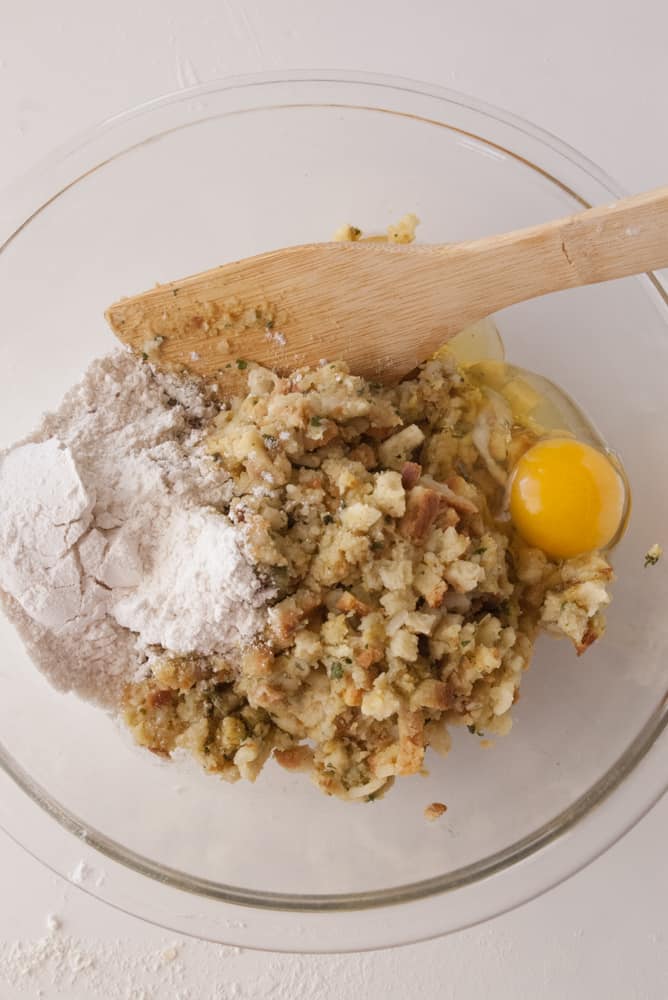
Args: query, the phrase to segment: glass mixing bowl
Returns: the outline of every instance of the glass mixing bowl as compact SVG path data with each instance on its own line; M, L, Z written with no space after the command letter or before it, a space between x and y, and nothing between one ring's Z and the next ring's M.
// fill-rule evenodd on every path
M29 662L11 626L0 621L0 824L26 849L103 900L180 931L243 946L327 951L383 946L437 935L499 913L571 875L612 843L654 803L668 782L667 574L663 564L644 570L643 555L652 543L664 541L668 488L664 433L668 422L668 301L655 277L646 276L547 297L509 309L497 317L510 361L552 377L578 401L625 462L635 498L629 531L614 555L618 574L606 637L580 661L566 643L541 640L514 713L514 731L486 751L465 730L456 732L450 757L428 759L429 775L400 781L385 800L355 806L326 798L305 779L269 764L255 785L229 785L185 765L164 763L133 745L117 722L72 696L54 692ZM438 242L467 239L548 220L619 195L613 183L577 153L535 127L462 96L413 82L338 73L297 74L219 82L171 95L108 121L55 155L2 199L0 271L0 446L28 432L44 409L55 406L92 358L115 347L101 313L118 296L229 260L283 245L327 239L343 221L374 231L412 210L421 218L420 240ZM447 802L448 812L438 823L426 824L422 809L434 800Z

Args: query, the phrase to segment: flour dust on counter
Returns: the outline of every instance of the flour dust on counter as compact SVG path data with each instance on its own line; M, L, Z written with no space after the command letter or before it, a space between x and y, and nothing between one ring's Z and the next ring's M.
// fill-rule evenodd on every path
M262 995L242 989L234 968L236 958L242 953L239 948L202 942L166 939L152 948L139 944L133 938L116 938L96 939L75 934L68 929L66 919L49 913L45 920L46 932L39 936L0 942L0 996L25 997L31 1000L153 1000L218 1000L230 997L241 998Z

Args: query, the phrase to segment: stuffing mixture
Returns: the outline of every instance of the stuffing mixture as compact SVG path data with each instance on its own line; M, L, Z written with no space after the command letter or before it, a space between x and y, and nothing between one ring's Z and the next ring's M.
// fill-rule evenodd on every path
M324 793L351 800L371 800L386 791L396 777L422 771L427 747L447 753L450 725L465 726L475 734L503 734L511 727L510 713L539 630L569 638L579 655L602 634L612 569L600 552L556 562L520 541L507 515L508 472L537 438L537 429L518 421L502 397L477 384L446 350L397 387L386 387L352 375L341 362L299 371L286 379L249 363L247 396L223 403L204 436L210 460L231 483L231 497L224 510L243 536L246 555L271 594L262 631L235 655L154 655L144 676L127 684L123 701L125 719L139 743L164 756L181 747L226 780L254 779L271 755L286 769L308 772Z
M452 344L395 387L351 375L344 363L327 363L283 377L238 358L239 396L224 399L216 384L162 369L159 356L165 336L152 336L138 358L123 349L95 362L33 434L0 455L0 605L19 630L35 663L55 685L123 714L137 742L164 757L183 751L226 780L255 779L270 756L288 770L308 773L324 793L348 800L373 801L399 777L424 771L426 748L447 754L450 726L464 726L480 737L505 733L539 631L569 638L579 655L602 634L612 568L602 554L621 535L629 507L624 473L592 431L585 442L573 440L587 423L576 414L575 435L567 429L572 403L559 411L554 386L504 364L497 332L469 330L491 347L482 366ZM213 319L234 337L259 322L269 340L283 345L280 317L235 303ZM418 220L410 214L380 236L364 237L357 227L343 226L335 239L412 242ZM427 819L439 819L447 807L436 801L426 808ZM657 564L662 549L656 544L646 553L645 566Z

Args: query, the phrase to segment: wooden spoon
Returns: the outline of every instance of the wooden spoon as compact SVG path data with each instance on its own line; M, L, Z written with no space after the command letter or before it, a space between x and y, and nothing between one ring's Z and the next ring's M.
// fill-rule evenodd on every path
M551 292L604 281L668 266L668 186L563 219L502 235L451 245L395 245L375 242L310 244L282 249L221 266L120 301L109 308L105 316L119 339L162 365L180 365L200 375L217 375L224 385L238 383L239 373L251 359L283 373L326 359L345 359L354 373L388 381L403 377L465 326L507 306Z

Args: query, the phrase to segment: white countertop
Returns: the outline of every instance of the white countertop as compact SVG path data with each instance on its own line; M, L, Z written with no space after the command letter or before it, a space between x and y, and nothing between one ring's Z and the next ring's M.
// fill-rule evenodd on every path
M563 0L558 4L525 0L470 0L469 4L429 0L249 0L119 0L105 7L82 0L3 0L0 34L0 187L12 180L63 139L103 117L165 92L220 76L264 70L318 67L361 69L415 77L457 88L533 120L584 152L630 190L648 188L668 180L668 129L666 125L668 6L664 0ZM181 938L114 911L48 871L0 834L0 1000L28 997L46 1000L240 1000L270 997L279 1000L390 1000L418 996L474 1000L511 998L657 1000L668 995L668 867L665 863L668 799L664 799L623 841L579 875L542 898L483 926L425 944L363 955L319 957L284 956L231 949Z

